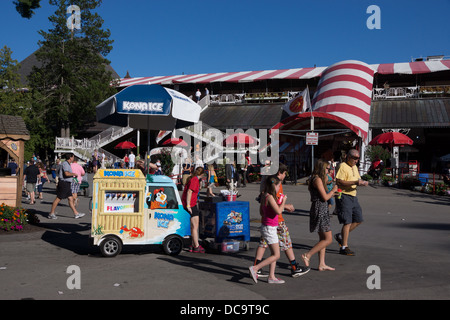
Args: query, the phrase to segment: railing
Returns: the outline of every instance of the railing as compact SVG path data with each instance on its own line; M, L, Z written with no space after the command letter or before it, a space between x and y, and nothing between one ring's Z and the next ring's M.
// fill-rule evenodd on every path
M70 138L58 138L57 136L55 146L56 151L57 150L68 150L72 151L76 149L93 149L97 148L97 141L93 141L85 138L86 139L74 139L74 137Z
M430 97L439 97L450 96L450 86L441 85L443 86L426 86L404 87L399 87L373 88L373 100L394 99L414 99Z
M208 93L208 95L204 96L198 103L201 108L201 112L207 108L211 103L211 97Z
M273 103L283 101L281 102L285 102L295 97L299 92L288 91L290 92L274 92L252 93L238 93L220 94L216 94L210 95L210 104L233 104L265 102Z
M88 139L91 141L95 141L96 142L96 146L99 147L103 146L129 133L134 130L133 128L129 127L123 127L113 126L96 135Z
M85 160L90 159L92 154L95 150L101 150L105 153L106 157L112 159L116 158L118 157L100 148L108 144L113 141L134 130L133 128L127 127L115 127L113 126L98 134L94 136L89 139L85 138L84 139L66 138L61 138L57 137L55 143L55 153L73 152L78 156Z

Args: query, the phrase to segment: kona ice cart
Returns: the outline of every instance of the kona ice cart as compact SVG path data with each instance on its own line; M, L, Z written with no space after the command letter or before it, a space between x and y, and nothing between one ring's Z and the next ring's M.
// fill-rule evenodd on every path
M124 245L161 245L166 253L170 255L177 255L183 250L185 240L190 237L190 214L183 209L178 191L172 179L161 175L145 175L139 170L129 169L99 169L93 178L92 216L91 235L94 245L99 246L102 255L106 257L114 257L120 253Z

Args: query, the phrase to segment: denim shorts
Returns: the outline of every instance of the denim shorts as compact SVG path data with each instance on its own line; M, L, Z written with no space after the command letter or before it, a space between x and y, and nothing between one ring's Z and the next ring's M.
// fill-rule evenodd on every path
M354 223L359 223L363 222L362 211L361 207L356 196L352 196L344 194L342 194L341 199L336 199L336 204L338 211L338 218L340 223L344 225Z

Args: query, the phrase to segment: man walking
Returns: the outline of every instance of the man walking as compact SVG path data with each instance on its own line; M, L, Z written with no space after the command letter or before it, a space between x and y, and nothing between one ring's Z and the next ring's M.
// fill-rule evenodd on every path
M336 240L340 246L340 254L353 256L354 252L350 250L348 244L349 234L358 226L363 222L362 210L357 197L357 186L367 186L369 182L361 180L361 178L356 165L360 158L359 152L355 149L351 149L347 154L346 161L342 163L336 176L336 183L342 190L342 194L340 198L336 199L336 204L338 211L338 217L339 221L343 226L341 232L335 235Z
M35 204L35 192L36 186L40 173L40 172L33 159L30 160L30 164L24 171L23 180L24 186L25 184L26 190L30 196L30 203L31 205Z
M55 210L60 201L64 199L68 198L69 205L72 210L74 214L76 219L83 217L86 214L78 212L74 205L74 199L72 194L72 190L71 186L73 178L77 176L77 174L72 172L71 165L75 158L74 154L70 153L66 155L66 161L62 163L62 167L58 174L59 178L58 184L56 190L56 197L52 205L50 213L48 217L50 219L57 219L55 214Z
M225 165L225 169L226 181L228 189L231 193L231 191L236 191L236 187L237 181L236 177L237 175L235 164L235 161L231 162L233 163L228 163Z

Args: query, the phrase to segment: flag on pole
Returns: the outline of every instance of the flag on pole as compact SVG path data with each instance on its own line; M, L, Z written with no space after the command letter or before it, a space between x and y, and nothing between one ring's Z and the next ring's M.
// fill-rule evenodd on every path
M304 90L294 98L290 100L283 106L283 110L289 114L290 116L304 112L311 107L311 104L308 87Z
M173 131L169 130L160 130L156 138L156 140L155 138L157 144L165 137Z
M368 65L360 61L352 60L346 60L335 64L327 68L323 72L312 101L312 111L328 113L345 120L355 126L358 130L357 134L366 141L368 132L372 92L374 70Z

